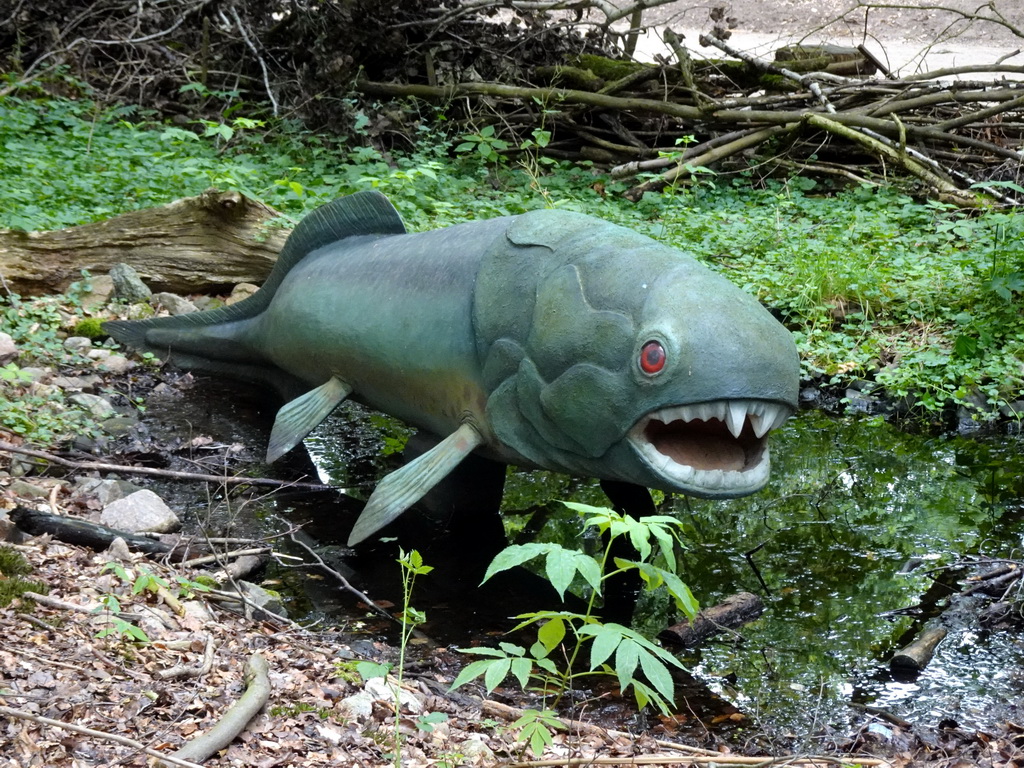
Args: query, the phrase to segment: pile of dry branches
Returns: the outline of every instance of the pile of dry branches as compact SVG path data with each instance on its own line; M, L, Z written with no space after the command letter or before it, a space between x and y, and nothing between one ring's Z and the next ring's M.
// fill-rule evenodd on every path
M1013 40L1024 39L1024 23L1003 14L995 0L968 11L920 0L899 4L858 1L818 30L859 29L864 45L843 50L830 46L790 46L776 51L774 61L753 57L729 43L735 23L725 2L696 23L707 31L696 40L682 38L660 23L656 28L674 54L646 64L631 60L638 36L658 23L652 13L673 0L412 0L408 2L276 0L102 0L73 13L59 0L20 1L0 25L0 51L11 64L11 82L0 94L61 71L86 81L107 99L138 103L187 118L211 107L210 93L263 102L271 113L303 118L309 127L349 133L355 104L386 118L386 129L362 128L363 139L384 144L421 116L408 98L440 102L452 124L469 133L491 123L512 154L539 130L552 136L542 151L557 159L593 162L620 177L643 175L628 197L685 181L697 168L807 171L874 183L893 172L916 179L931 193L961 205L977 205L980 194L1012 205L1024 201L1020 175L1024 121L1024 67L1000 61L898 77L887 73L871 21L897 8L943 16L937 32L944 43L964 29L986 26ZM404 99L397 109L379 101Z
M536 71L542 86L510 86L504 83L468 82L433 86L360 80L355 87L366 96L398 98L408 96L441 100L476 99L486 103L490 119L516 134L543 125L554 132L545 152L558 159L587 160L610 167L617 178L658 173L636 185L626 195L632 199L684 180L705 166L748 167L755 159L763 172L781 169L833 175L871 184L891 171L912 176L941 199L968 206L978 204L978 190L1004 203L1019 204L1024 196L1013 189L1020 184L1024 125L1024 67L1000 62L937 70L902 78L889 74L868 47L796 46L778 49L775 62L754 57L730 45L728 28L718 23L712 33L700 36L700 45L720 50L721 58L696 60L669 28L663 33L676 52L676 61L656 64L627 64L590 56L577 57L570 65ZM985 73L987 79L960 79Z

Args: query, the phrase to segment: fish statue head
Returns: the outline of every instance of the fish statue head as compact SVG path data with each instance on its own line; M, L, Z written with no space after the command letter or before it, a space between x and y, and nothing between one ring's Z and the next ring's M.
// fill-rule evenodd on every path
M770 465L768 433L783 424L797 408L799 358L791 335L757 300L687 254L625 228L566 211L539 211L516 218L506 233L507 243L486 262L478 278L475 321L488 396L488 419L499 442L512 452L511 461L701 497L724 498L751 494L767 484Z

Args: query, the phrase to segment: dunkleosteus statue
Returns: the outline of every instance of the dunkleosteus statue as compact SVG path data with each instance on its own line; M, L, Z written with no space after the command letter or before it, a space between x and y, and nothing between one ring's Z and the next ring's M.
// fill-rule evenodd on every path
M768 432L784 423L796 408L800 364L792 336L755 299L685 253L617 225L570 211L542 210L409 235L390 201L377 192L363 192L332 202L309 214L291 234L271 275L258 293L234 306L175 317L105 323L114 339L184 367L270 384L289 399L277 415L267 452L270 462L294 447L348 396L442 438L434 448L381 481L354 527L349 543L361 541L404 512L472 451L505 463L588 476L703 497L736 497L760 490L769 477Z

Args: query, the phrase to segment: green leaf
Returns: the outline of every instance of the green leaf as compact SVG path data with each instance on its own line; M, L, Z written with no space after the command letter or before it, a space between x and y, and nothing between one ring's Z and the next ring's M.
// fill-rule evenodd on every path
M564 620L560 617L555 617L544 624L539 628L537 634L538 640L549 653L560 645L566 634L566 628Z
M521 646L505 642L500 642L499 647L507 656L523 656L525 653L525 649Z
M447 722L448 718L448 714L441 712L431 712L433 713L423 714L418 717L416 721L416 727L420 730L429 733L433 731L433 725Z
M460 652L466 654L473 654L485 656L489 656L499 658L505 658L508 654L501 650L488 647L481 647L479 648L474 648L460 649Z
M519 682L521 687L524 689L528 686L529 678L532 673L533 663L531 659L527 658L517 658L512 660L510 667L511 673Z
M511 545L497 554L490 564L481 583L485 582L496 574L520 565L547 552L551 545L542 543L531 543L520 545Z
M639 661L639 645L629 638L622 638L616 650L614 668L621 689L625 690L633 681L633 676Z
M355 666L356 671L363 680L367 680L386 677L392 665L368 661L358 661Z
M503 659L484 659L473 662L462 669L453 682L449 690L453 690L485 674L492 664L499 663Z
M484 674L484 681L485 687L489 693L497 688L507 676L511 667L512 659L506 658L487 662L489 665Z
M591 648L590 670L597 670L609 658L619 645L623 638L622 634L614 629L617 625L601 624L583 626L579 631L579 635L589 635L593 637Z
M639 655L640 665L646 678L656 690L668 700L672 700L674 696L674 684L669 668L653 655L642 651Z
M559 547L548 551L545 566L546 577L559 594L560 598L564 600L564 594L570 585L576 571L576 556L581 553Z

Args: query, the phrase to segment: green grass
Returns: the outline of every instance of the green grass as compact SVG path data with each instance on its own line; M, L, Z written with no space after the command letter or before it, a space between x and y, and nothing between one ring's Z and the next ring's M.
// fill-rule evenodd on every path
M909 397L919 415L932 419L960 404L982 420L993 418L999 406L1024 396L1024 323L1020 300L1024 285L1024 216L1012 211L964 212L890 188L828 189L807 177L759 184L743 174L729 178L706 175L695 188L646 196L638 205L622 200L623 186L588 168L546 163L529 154L525 163L465 150L464 136L442 134L443 120L425 120L406 152L385 153L360 144L362 137L319 137L285 122L267 124L241 117L176 126L156 123L132 107L100 108L86 100L35 99L16 95L0 99L0 228L49 229L98 220L131 209L160 204L213 186L236 189L268 203L292 219L337 196L373 186L390 196L413 231L439 227L474 218L488 218L555 204L615 221L687 250L756 295L782 318L797 338L806 376L840 389L857 380L897 398Z

